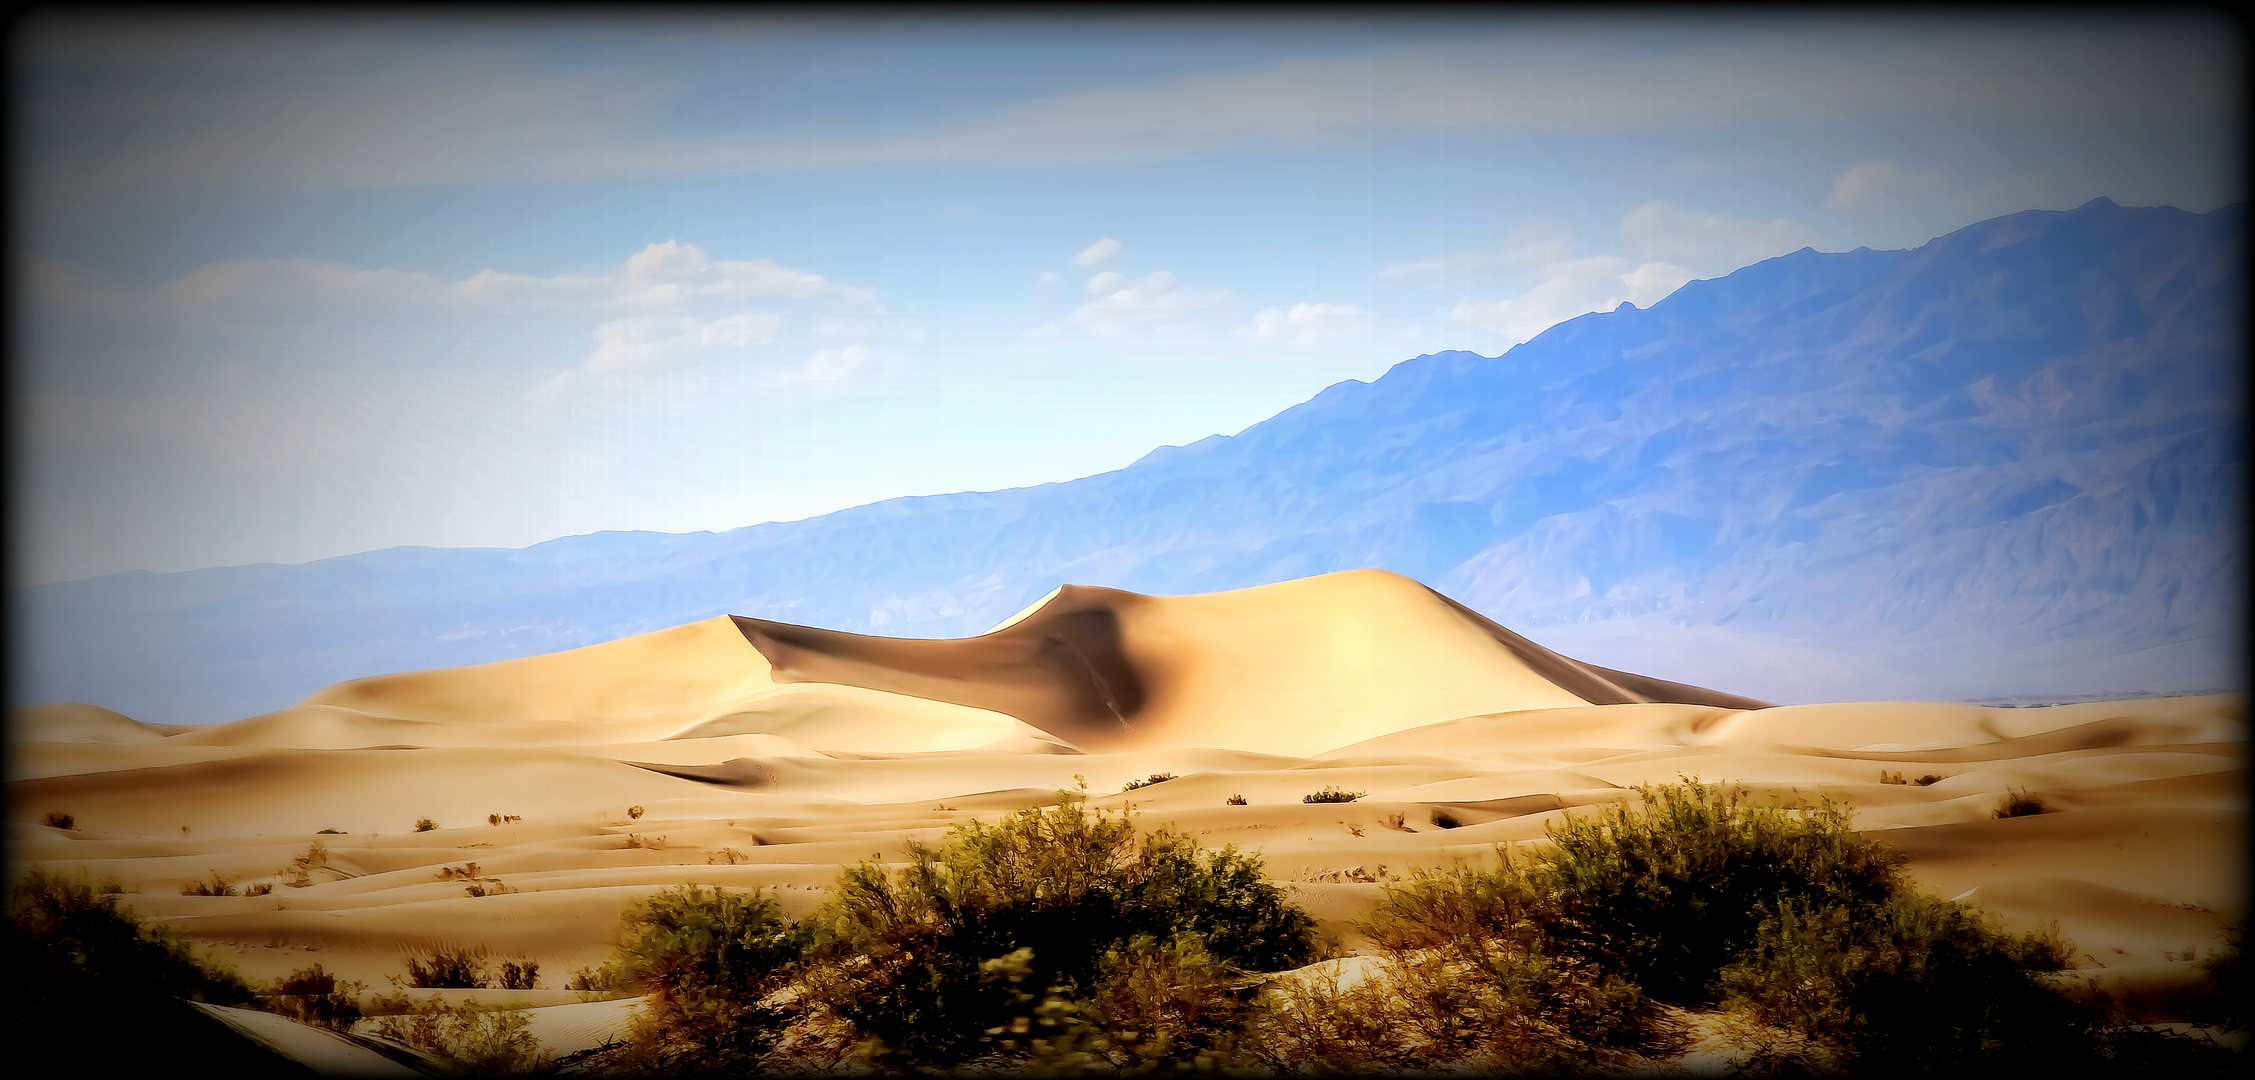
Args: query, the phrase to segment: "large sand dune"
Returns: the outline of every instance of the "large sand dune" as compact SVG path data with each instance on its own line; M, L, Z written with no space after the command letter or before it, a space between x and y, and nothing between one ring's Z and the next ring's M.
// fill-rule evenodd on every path
M1634 784L1690 778L1741 782L1764 797L1845 799L1860 827L1908 852L1925 888L1985 905L2016 927L2056 921L2082 952L2088 974L2132 991L2155 1016L2245 906L2246 708L2237 694L2012 709L1888 702L1781 707L1584 664L1548 651L1405 578L1366 570L1205 596L1157 597L1069 585L983 637L948 641L881 639L729 616L545 657L345 682L280 712L205 728L163 728L81 705L18 711L11 734L8 830L14 860L116 880L129 907L184 931L262 980L314 962L383 990L409 950L461 945L541 962L541 988L511 1000L564 1008L568 972L603 960L621 907L661 886L697 882L774 890L792 915L812 910L841 865L941 836L952 823L1040 804L1083 779L1096 804L1261 853L1302 904L1336 929L1410 869L1493 857L1494 844L1536 842L1561 815L1630 797ZM551 1018L574 1041L627 1015L614 1007ZM1992 812L2009 790L2034 791L2053 812L1999 820ZM182 895L215 875L264 895ZM1331 785L1367 794L1352 804L1307 804L1302 797ZM1126 793L1123 785L1158 772L1177 778Z

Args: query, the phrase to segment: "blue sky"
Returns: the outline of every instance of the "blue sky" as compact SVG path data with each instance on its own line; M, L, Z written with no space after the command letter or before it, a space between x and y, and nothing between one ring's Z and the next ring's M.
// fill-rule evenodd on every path
M1557 322L1797 249L1904 248L1995 214L2111 199L2203 211L2242 199L2238 27L2216 20L1661 17L1645 9L1598 16L1030 18L439 15L158 20L148 12L30 19L12 40L15 504L17 585L111 572L306 560L395 545L514 546L600 529L715 530L818 514L884 498L1065 480L1123 466L1154 447L1240 430L1333 384L1441 348L1497 354Z

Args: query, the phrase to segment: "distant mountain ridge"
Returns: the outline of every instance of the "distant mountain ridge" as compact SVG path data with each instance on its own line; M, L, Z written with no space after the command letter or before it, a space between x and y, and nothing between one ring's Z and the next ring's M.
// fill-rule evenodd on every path
M1163 594L1217 591L1367 566L1409 574L1500 623L1588 660L1770 699L1964 697L2244 687L2236 662L2244 596L2246 295L2243 206L2200 214L2095 201L2071 212L2032 211L1982 222L1909 251L1797 252L1686 286L1651 307L1580 316L1494 359L1453 351L1406 360L1373 382L1346 381L1237 435L1155 450L1127 468L1061 484L886 501L810 519L708 534L598 533L515 550L398 548L306 564L110 576L16 592L15 704L76 699L157 723L225 720L267 711L344 678L550 652L728 613L864 633L929 637L977 634L1065 582Z

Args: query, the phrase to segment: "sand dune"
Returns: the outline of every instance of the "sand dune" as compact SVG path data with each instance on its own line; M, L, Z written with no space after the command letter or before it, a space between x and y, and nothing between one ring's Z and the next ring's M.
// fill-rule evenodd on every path
M117 881L127 905L206 944L259 980L315 963L383 990L409 951L457 945L540 961L540 1029L579 1045L624 1022L630 1003L579 1003L559 989L572 970L603 961L622 907L660 887L693 883L772 889L791 915L813 910L842 865L941 838L952 824L1040 804L1084 783L1095 806L1263 854L1271 875L1335 931L1403 873L1493 857L1495 844L1537 843L1561 817L1633 797L1633 785L1687 778L1745 783L1759 798L1844 800L1859 827L1906 851L1924 888L1984 905L2018 928L2057 921L2098 977L2160 1016L2227 922L2245 917L2246 699L2232 694L2016 709L1885 702L1780 707L1597 667L1551 653L1395 574L1355 572L1205 596L1158 597L1067 586L985 636L948 642L875 638L726 617L597 646L498 664L354 680L272 714L205 728L166 729L86 706L46 706L13 716L7 829L15 860ZM1995 809L2011 790L2034 793L2050 812L1999 820ZM1329 786L1363 794L1351 804L1302 801ZM217 875L239 895L182 895Z

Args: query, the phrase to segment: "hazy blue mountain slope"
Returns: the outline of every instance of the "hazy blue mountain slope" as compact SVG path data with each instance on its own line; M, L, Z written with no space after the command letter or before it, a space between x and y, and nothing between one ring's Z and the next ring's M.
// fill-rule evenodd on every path
M1160 449L1116 473L1010 491L894 500L816 518L708 534L604 533L516 551L396 549L308 564L113 576L18 593L16 701L85 700L149 721L221 720L278 707L332 681L384 671L476 662L570 647L727 612L888 635L977 634L1064 581L1162 593L1210 591L1368 565L1400 570L1537 639L1597 624L1690 641L1785 642L1814 656L1889 656L1884 684L1725 685L1723 690L1788 697L2042 691L2023 682L2093 657L2172 648L2170 663L2105 670L2154 691L2239 683L2217 660L2241 619L2246 455L2241 371L2246 313L2243 210L2124 209L2102 200L2071 212L2028 212L1977 224L1912 251L1800 252L1687 286L1653 307L1582 316L1496 358L1449 352L1403 362L1374 383L1346 382L1237 435ZM1697 680L1728 657L1687 655L1654 675Z

